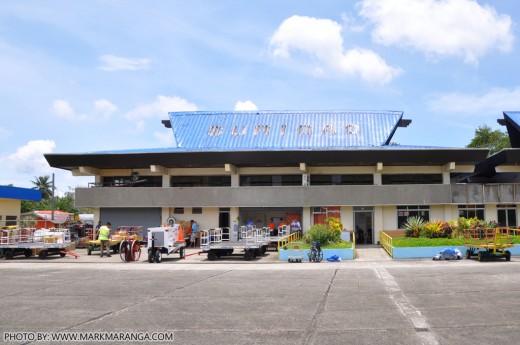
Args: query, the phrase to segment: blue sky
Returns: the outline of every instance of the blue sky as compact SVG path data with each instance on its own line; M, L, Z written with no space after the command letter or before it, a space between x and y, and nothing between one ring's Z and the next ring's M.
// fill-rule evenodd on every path
M483 124L502 129L496 122L506 110L520 110L520 67L519 42L520 3L514 0L474 1L467 0L319 1L223 1L56 1L0 0L0 185L10 184L31 188L34 177L55 172L59 193L84 185L93 179L72 177L70 173L49 168L42 153L74 153L107 150L170 147L172 142L171 132L160 124L169 111L199 110L399 110L414 122L407 128L399 128L393 141L405 145L463 147L469 143L477 127Z

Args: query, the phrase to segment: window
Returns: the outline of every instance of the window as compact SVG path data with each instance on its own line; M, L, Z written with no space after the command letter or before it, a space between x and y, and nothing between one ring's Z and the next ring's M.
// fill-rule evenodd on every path
M302 175L300 174L298 175L240 175L240 186L302 186Z
M103 186L108 187L162 187L162 176L142 176L135 174L131 176L107 176L103 177Z
M192 210L192 214L202 214L202 208L200 207L193 207Z
M17 225L17 216L8 216L10 215L6 216L6 224L4 225L9 226L13 226Z
M339 218L340 218L340 207L338 206L329 206L325 207L312 207L313 219L313 224L324 224L325 220L326 219L330 217Z
M475 217L479 219L484 220L484 205L458 205L459 213L459 217L471 218Z
M170 186L173 187L227 187L231 186L231 176L227 175L228 176L171 176Z
M174 209L174 214L184 214L184 208L177 207L175 208Z
M497 209L498 223L499 226L506 227L516 228L517 224L516 219L516 209L515 205L498 205Z
M429 212L429 206L424 206L418 205L420 206L397 206L397 212L398 228L403 229L405 223L408 217L417 216L421 217L423 220L428 221L430 220Z
M351 175L310 175L310 184L313 185L373 185L373 174L353 174Z
M382 185L403 184L442 184L442 174L384 174L382 177Z

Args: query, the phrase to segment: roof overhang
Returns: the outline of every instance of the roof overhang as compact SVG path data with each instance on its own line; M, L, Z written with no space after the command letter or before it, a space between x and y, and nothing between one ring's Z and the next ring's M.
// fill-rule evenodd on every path
M488 158L475 166L475 175L480 176L491 176L496 174L496 169L501 166L511 166L520 165L520 149L513 148L509 149L504 149Z
M220 151L200 151L188 152L182 151L128 152L118 153L44 154L51 167L70 170L86 167L97 169L149 169L151 165L155 165L167 168L198 168L221 167L228 163L238 167L263 167L300 166L300 163L306 163L311 166L363 166L381 163L387 166L412 165L442 165L452 162L459 164L469 164L473 165L484 160L488 153L488 149L482 149L466 148L462 149L442 148L401 148L397 146L388 146L383 148L365 149L365 148L345 150L309 150Z

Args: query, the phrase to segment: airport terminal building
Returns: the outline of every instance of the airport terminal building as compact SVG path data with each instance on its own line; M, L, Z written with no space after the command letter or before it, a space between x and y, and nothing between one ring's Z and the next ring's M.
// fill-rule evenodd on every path
M115 226L129 225L156 226L174 218L178 221L196 220L202 229L255 223L258 227L266 226L271 218L277 223L299 218L304 230L330 216L339 217L347 231L363 231L362 243L378 243L380 230L399 229L408 216L419 215L426 219L449 220L462 216L496 220L504 226L517 226L520 200L519 177L520 149L506 149L488 158L488 149L428 147L395 145L391 141L396 130L408 126L412 120L403 119L403 113L397 111L230 111L226 112L178 112L169 114L170 119L162 121L167 130L173 130L174 144L172 148L61 154L45 154L46 159L52 167L69 170L76 176L95 176L95 183L87 188L76 188L76 207L93 207L96 220L109 221ZM499 122L506 125L513 147L520 147L520 113L507 111Z

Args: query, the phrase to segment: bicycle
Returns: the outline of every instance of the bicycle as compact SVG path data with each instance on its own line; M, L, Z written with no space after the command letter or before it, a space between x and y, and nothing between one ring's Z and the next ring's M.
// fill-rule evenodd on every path
M321 249L321 246L319 241L314 241L316 242L312 242L311 245L309 253L308 254L310 263L311 262L321 262L323 258L323 253Z

